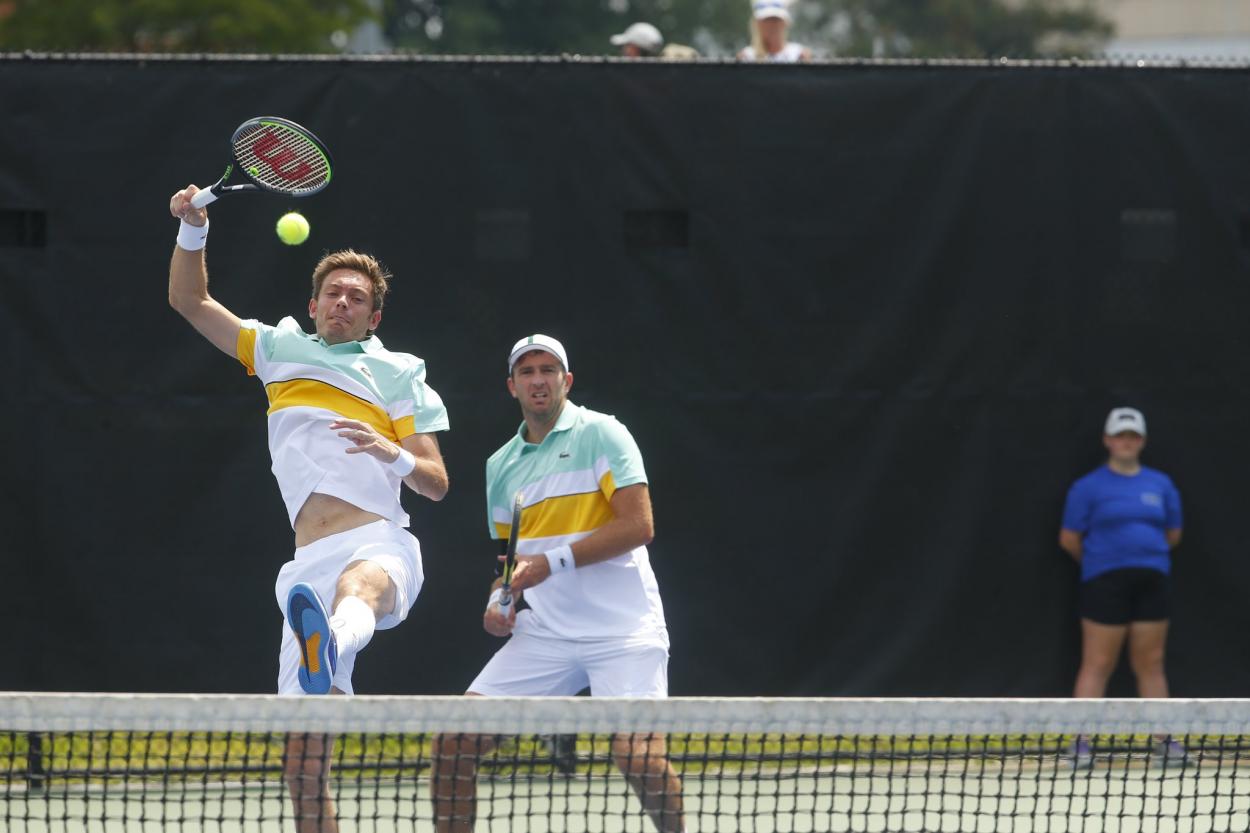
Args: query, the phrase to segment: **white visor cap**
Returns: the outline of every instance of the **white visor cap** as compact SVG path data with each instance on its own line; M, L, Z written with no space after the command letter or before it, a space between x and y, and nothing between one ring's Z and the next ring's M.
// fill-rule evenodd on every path
M1132 431L1144 437L1146 436L1146 423L1143 415L1139 410L1128 407L1120 407L1112 410L1108 415L1105 427L1105 434L1111 436L1124 432Z
M569 363L565 349L557 339L546 335L536 334L521 339L514 345L510 354L508 366L510 375L516 362L526 353L536 350L540 350L554 355L560 362L566 372L570 371Z

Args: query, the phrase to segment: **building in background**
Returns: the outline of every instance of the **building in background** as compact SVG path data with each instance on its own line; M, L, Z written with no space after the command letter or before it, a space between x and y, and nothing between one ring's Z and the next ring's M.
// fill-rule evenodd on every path
M1093 0L1092 6L1115 25L1115 34L1105 48L1109 57L1118 58L1242 59L1250 61L1250 0Z
M367 4L376 16L376 19L363 22L350 32L339 31L332 34L331 41L335 47L347 53L360 54L374 54L390 52L392 48L386 37L382 26L383 14L383 0L365 0Z

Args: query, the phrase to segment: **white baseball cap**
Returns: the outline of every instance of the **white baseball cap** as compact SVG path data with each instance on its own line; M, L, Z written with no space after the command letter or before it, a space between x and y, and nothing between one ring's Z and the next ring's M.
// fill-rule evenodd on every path
M559 341L552 337L540 334L536 334L521 339L514 345L510 354L508 366L510 375L516 362L527 353L536 350L545 351L555 356L561 363L566 373L570 368L565 349Z
M663 45L663 38L659 30L653 25L643 22L631 24L623 33L611 36L610 40L613 45L620 46L631 44L649 52L658 52Z
M791 15L788 7L789 3L785 0L754 0L752 5L753 15L756 20L775 17L783 20L787 23L791 23Z
M1112 436L1124 432L1135 432L1143 437L1147 436L1145 418L1139 410L1128 407L1120 407L1112 410L1108 415L1104 431L1106 435Z

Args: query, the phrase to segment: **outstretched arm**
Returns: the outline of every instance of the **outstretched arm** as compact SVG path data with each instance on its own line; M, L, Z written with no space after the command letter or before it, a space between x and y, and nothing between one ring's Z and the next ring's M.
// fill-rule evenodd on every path
M192 252L176 244L171 262L169 280L169 302L197 331L223 352L232 357L237 357L237 341L241 324L240 319L209 295L207 285L207 274L203 248ZM191 199L199 190L196 186L190 185L171 196L170 211L173 216L192 226L202 227L208 224L207 209L191 207Z

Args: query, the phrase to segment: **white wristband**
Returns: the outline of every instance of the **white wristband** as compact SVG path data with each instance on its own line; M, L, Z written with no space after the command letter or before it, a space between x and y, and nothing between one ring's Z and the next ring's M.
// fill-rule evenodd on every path
M205 247L209 225L207 220L203 226L197 226L181 220L176 244L181 248L188 251L198 251Z
M416 460L415 456L400 446L398 456L390 465L391 471L403 478L413 473L416 465Z
M570 546L564 545L545 553L550 569L552 575L574 569L576 566Z
M489 598L487 608L493 605L497 605L501 597L502 591L501 587L494 589Z

